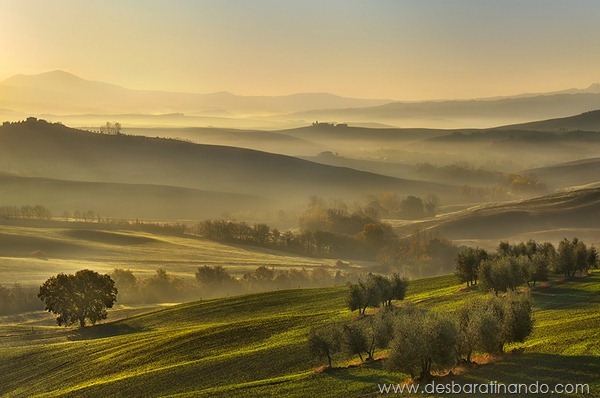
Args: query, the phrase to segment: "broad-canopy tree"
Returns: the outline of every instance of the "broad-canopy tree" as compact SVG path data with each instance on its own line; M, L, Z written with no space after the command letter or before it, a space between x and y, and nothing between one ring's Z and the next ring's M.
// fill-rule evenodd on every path
M94 271L85 269L69 275L62 273L50 278L40 286L38 296L44 303L47 311L58 315L57 320L58 325L68 326L79 322L80 327L84 327L87 320L92 324L107 317L107 308L111 308L117 299L117 290L114 282L109 275L102 275Z

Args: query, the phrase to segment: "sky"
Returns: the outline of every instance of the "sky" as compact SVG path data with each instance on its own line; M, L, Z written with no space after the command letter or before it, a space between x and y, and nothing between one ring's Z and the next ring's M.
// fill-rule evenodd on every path
M407 100L490 97L523 93L547 92L575 87L584 88L600 80L600 2L596 0L453 0L247 0L192 0L107 0L103 1L59 0L0 0L0 81L18 73L32 74L61 69L87 79L107 82L130 88L206 93L226 91L242 95L283 95L302 92L327 92L350 97Z

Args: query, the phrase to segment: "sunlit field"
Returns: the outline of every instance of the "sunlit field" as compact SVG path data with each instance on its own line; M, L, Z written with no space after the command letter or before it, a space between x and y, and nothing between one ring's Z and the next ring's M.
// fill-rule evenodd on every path
M342 393L354 396L377 396L377 384L402 382L409 376L388 370L384 351L378 355L383 359L359 365L358 358L335 357L334 369L322 373L319 363L309 356L306 343L309 327L354 317L345 306L347 288L340 288L294 290L250 295L190 303L139 314L129 312L125 318L82 330L52 326L47 322L27 322L41 317L35 312L18 319L4 318L0 331L2 342L0 368L7 377L0 390L4 396L130 396L135 395L178 396L208 396L236 394L247 396L305 396L310 393L322 396L338 396ZM600 392L597 376L600 365L597 360L600 353L598 284L600 275L597 271L587 278L553 282L552 286L537 288L534 293L534 333L526 342L508 348L518 348L518 354L505 354L455 376L447 376L439 381L486 382L493 379L502 382L589 383L595 395ZM406 301L441 312L454 311L463 301L482 294L474 290L466 290L451 276L412 281ZM119 311L113 311L111 317L119 318Z

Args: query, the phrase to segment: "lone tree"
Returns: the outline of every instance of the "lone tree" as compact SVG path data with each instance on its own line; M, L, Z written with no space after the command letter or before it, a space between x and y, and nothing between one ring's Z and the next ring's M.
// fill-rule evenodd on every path
M107 308L111 308L117 299L117 290L114 282L109 275L101 275L94 271L86 269L67 275L62 273L50 278L40 286L38 296L44 303L47 311L58 315L57 320L58 325L68 326L79 322L80 327L84 327L87 319L94 325L98 320L107 318Z

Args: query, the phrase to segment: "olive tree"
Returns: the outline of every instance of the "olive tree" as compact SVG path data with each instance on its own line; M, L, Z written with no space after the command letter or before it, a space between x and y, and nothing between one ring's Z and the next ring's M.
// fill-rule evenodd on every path
M448 317L440 314L416 311L412 311L398 317L395 326L395 336L390 348L390 363L392 368L409 374L414 379L426 380L430 378L432 371L448 369L455 365L457 357L458 334L455 322Z
M477 248L466 248L457 255L455 262L455 273L462 282L466 282L467 287L471 285L477 284L480 272L479 271L480 263L488 258L488 254L485 250Z
M308 338L308 347L311 354L317 358L327 358L329 367L332 368L332 356L341 350L341 331L338 325L332 324L334 325L328 325L318 328L313 328L309 331Z

